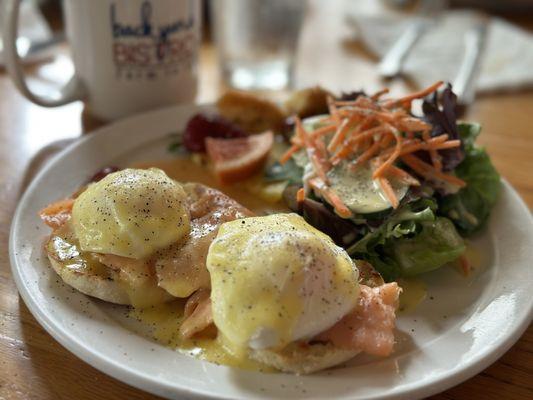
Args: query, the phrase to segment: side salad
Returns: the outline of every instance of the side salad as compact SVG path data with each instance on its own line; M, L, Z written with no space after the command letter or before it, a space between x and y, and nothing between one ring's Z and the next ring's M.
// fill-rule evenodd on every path
M485 150L474 145L481 128L479 124L456 121L456 98L449 84L439 93L441 81L424 90L398 99L385 99L386 90L371 96L358 92L339 99L328 96L328 113L303 119L294 117L294 132L290 139L291 147L278 161L267 169L265 176L266 181L290 181L283 195L290 208L299 213L311 224L328 234L354 258L368 260L387 282L431 271L458 259L464 264L465 239L482 228L497 198L500 188L500 178ZM414 99L423 99L421 116L411 111Z
M366 260L388 281L421 274L458 260L466 273L470 269L465 256L465 239L483 228L500 190L500 178L485 150L474 144L481 130L480 124L456 121L456 97L450 85L437 82L424 90L399 98L388 98L386 89L370 96L363 92L346 93L339 97L319 87L296 91L282 107L267 100L242 92L227 92L217 103L218 115L199 114L190 119L179 146L189 153L198 154L204 159L222 184L230 184L256 178L262 174L262 184L269 188L269 197L283 199L289 208L303 216L309 223L327 234L355 259ZM414 113L413 101L422 101L420 113ZM281 143L284 153L271 161Z

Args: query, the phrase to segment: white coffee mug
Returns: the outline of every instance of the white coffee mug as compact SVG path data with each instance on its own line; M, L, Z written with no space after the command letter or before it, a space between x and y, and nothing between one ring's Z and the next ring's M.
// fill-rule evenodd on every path
M196 96L197 84L197 66L201 21L200 0L64 0L64 17L76 75L62 89L58 98L44 97L33 92L27 85L17 52L16 45L20 0L5 0L6 9L3 36L6 67L19 90L31 101L44 107L55 107L79 100L85 101L91 114L101 119L110 120L138 112L180 102L192 102Z

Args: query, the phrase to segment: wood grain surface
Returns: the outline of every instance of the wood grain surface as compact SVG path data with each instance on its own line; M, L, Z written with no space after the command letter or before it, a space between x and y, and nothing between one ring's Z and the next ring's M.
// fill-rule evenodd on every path
M29 103L17 92L5 73L0 73L0 399L24 399L47 400L70 399L84 400L103 399L151 399L155 397L107 376L81 361L56 342L34 319L19 296L11 276L8 255L8 242L10 223L19 197L29 181L50 155L98 124L83 112L83 104L77 103L55 109L44 109ZM351 38L351 34L343 24L340 11L329 8L320 10L316 4L307 17L297 57L296 71L297 85L302 86L319 83L333 90L365 88L370 91L383 85L375 75L375 64ZM530 208L533 206L533 92L486 96L478 99L465 118L482 122L484 128L480 141L486 147L499 171L519 192ZM498 361L477 376L432 398L437 399L533 399L533 330L530 326L520 340ZM213 101L222 90L213 49L210 44L204 44L201 56L199 102ZM56 58L48 63L27 70L35 76L35 82L44 87L56 78L64 76L70 68L63 49ZM403 82L392 82L394 92L403 92L409 89ZM533 27L532 19L525 22L526 26ZM320 59L328 62L317 62L316 54L321 54Z

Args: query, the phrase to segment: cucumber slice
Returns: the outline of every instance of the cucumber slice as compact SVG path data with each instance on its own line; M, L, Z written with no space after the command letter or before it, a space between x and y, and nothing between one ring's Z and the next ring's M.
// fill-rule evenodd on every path
M391 205L377 182L372 179L372 171L368 168L363 166L353 171L350 170L347 162L339 164L327 173L331 186L347 207L353 212L357 214L367 214L380 212L390 209ZM408 190L409 186L396 180L391 180L391 185L399 201L404 197Z
M319 121L324 118L329 116L326 114L318 115L306 118L301 121L305 130L309 132L313 131L325 125L325 123L320 123ZM304 168L308 163L308 159L307 154L305 150L301 150L292 155L294 161L299 167Z

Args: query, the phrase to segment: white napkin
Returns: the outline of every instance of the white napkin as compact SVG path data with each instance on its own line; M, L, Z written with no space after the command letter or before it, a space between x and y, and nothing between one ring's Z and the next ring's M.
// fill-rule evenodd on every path
M33 2L23 1L20 6L19 25L18 34L19 38L25 38L32 42L38 42L47 40L52 37L52 31L38 8ZM47 57L49 55L46 51L42 51L30 55L22 60L24 62L35 62ZM1 31L4 18L3 4L0 3L0 31ZM3 65L4 61L2 49L3 49L3 43L0 37L0 64Z
M453 82L463 58L465 49L464 34L475 25L479 15L472 11L447 11L436 20L415 45L405 62L403 72L419 86L423 87L441 79ZM489 22L480 75L476 83L478 92L517 90L533 86L533 35L499 18L491 18ZM372 15L353 12L350 16L350 21L357 26L360 38L369 50L379 58L383 56L410 22L412 17L399 14Z

